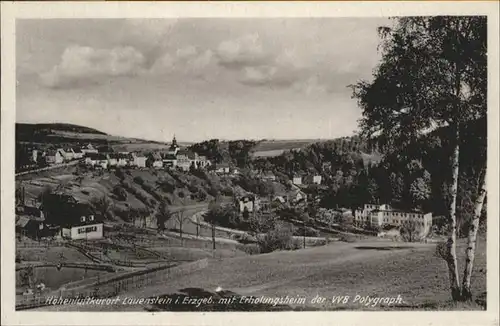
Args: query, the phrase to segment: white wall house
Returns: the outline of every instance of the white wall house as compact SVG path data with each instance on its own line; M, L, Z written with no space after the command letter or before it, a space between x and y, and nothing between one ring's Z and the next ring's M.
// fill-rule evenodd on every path
M316 176L313 176L313 178L312 182L315 184L316 184L320 185L322 181L322 176L318 175L314 175Z
M300 176L294 176L292 180L292 183L296 185L301 185L302 183L302 177Z
M248 212L253 212L255 208L256 210L256 205L255 198L254 198L250 196L243 196L243 197L239 199L239 209L240 213L243 213L245 211L245 207Z
M62 151L56 150L49 150L45 156L46 163L49 164L60 164L64 162L64 157L61 152Z
M118 164L118 155L113 153L114 154L108 154L107 156L108 166L111 167L116 167Z
M89 143L88 145L82 146L81 150L84 154L88 154L92 153L93 154L98 153L98 151L97 149L93 147L93 145Z
M84 154L80 148L76 147L72 149L74 154L73 155L74 159L79 159L83 158Z
M92 224L62 228L62 234L63 238L74 240L82 240L80 239L90 240L103 239L103 223L95 223L97 224Z
M133 165L139 168L145 168L146 166L147 157L142 155L139 155L134 153L133 155L132 153L133 158L132 165Z
M399 227L410 221L416 223L417 228L420 229L420 235L423 236L427 235L430 231L432 226L432 213L426 213L414 211L407 211L397 210L386 204L381 205L369 204L365 204L363 210L355 210L355 222L368 223L372 226L382 227L385 225L391 225Z

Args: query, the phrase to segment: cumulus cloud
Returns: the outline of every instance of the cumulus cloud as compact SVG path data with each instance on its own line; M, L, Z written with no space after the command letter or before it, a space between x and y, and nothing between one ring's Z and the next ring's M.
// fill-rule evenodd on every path
M263 45L259 35L254 33L255 34L247 34L232 40L227 40L220 43L216 50L219 65L229 69L243 69L249 66L259 66L268 62L272 57L264 51Z
M151 67L149 71L152 74L165 74L173 72L180 72L184 74L188 74L198 76L202 76L206 73L205 69L213 63L213 51L209 49L205 51L194 46L187 46L178 49L173 53L166 52L157 59Z
M90 47L76 45L66 48L62 54L60 63L47 72L40 75L41 80L43 85L53 88L64 88L99 83L108 78L131 75L141 72L144 61L144 56L133 47L118 47L110 49L97 49Z
M230 70L238 72L237 80L242 84L250 86L273 88L292 88L297 91L303 91L309 94L317 89L323 92L324 88L321 84L321 80L313 76L313 71L298 57L294 48L280 47L273 46L269 43L265 44L261 39L258 34L248 34L237 38L221 42L215 52L217 60L219 65Z

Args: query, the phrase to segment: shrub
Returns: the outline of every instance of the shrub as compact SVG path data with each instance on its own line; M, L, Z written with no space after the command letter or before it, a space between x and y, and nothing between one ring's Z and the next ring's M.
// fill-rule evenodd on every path
M118 185L113 188L113 193L117 198L118 200L123 201L127 200L127 193L123 187L119 185Z
M118 167L115 171L115 175L121 180L123 180L125 177L123 170L119 168Z
M320 236L320 232L317 230L311 227L307 227L306 225L305 230L305 236L310 237L318 237ZM299 236L304 236L304 228L305 227L301 226L294 229L294 235Z
M293 238L293 232L290 226L283 223L279 223L263 237L259 238L259 245L262 253L266 253L271 252L277 250L291 250L295 249L300 248L300 244L296 243Z
M233 234L232 237L235 240L244 244L255 243L258 241L257 238L252 236L248 234Z
M114 214L123 220L127 222L130 222L131 220L131 214L132 216L130 209L124 208L126 209L118 208L120 207L115 207L114 212Z
M205 201L207 197L207 196L206 192L202 189L200 189L202 188L198 189L198 193L196 194L196 198L197 197L199 201Z
M174 184L168 181L164 180L165 181L157 181L157 184L162 191L168 193L173 193L175 189L176 188Z
M233 196L234 192L232 188L230 187L225 187L221 190L221 194L225 196Z
M357 240L357 238L355 236L351 235L343 235L340 237L340 241L351 243L356 242Z
M142 185L144 182L143 178L139 176L137 176L133 178L134 182L140 185Z
M193 184L189 184L187 187L189 191L189 192L193 193L197 193L198 191L198 186Z
M261 249L259 245L258 244L254 244L250 243L252 244L247 244L240 246L237 247L237 249L239 249L250 255L260 254L261 253Z

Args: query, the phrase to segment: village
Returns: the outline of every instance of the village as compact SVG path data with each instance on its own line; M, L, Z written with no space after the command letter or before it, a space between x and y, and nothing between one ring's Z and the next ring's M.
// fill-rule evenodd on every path
M146 154L138 152L112 152L110 147L101 147L95 146L90 143L80 147L69 147L43 151L33 149L30 155L33 167L43 161L48 167L56 167L73 162L92 170L99 171L103 170L130 169L174 170L186 173L196 170L204 170L210 173L225 177L234 178L242 173L241 169L224 162L220 163L213 163L205 157L189 150L180 148L174 136L168 150L164 152L157 151ZM378 228L388 230L387 226L399 227L409 221L416 225L419 231L420 238L424 239L431 230L432 226L432 213L424 213L416 211L404 211L393 209L390 205L382 204L365 203L362 207L354 210L348 208L326 209L320 207L314 219L330 224L338 222L340 216L351 219L351 225L372 230ZM319 201L318 193L315 198L308 190L310 186L321 187L322 181L322 175L290 175L290 182L285 186L290 190L263 197L239 188L233 199L241 215L245 212L253 213L261 211L269 211L271 206L278 207L305 207ZM94 216L83 212L88 209L82 204L77 204L76 199L63 192L58 194L62 204L76 203L72 214L68 211L64 214L71 214L77 220L67 220L68 225L76 224L72 227L61 229L60 234L63 238L78 239L85 238L103 237L103 228L102 223L96 225ZM250 170L247 174L263 182L278 183L276 175L269 171L262 171ZM31 214L39 223L43 224L43 212L39 203L23 209ZM29 218L23 217L19 225L26 224ZM40 225L33 229L40 229L44 227ZM33 213L38 207L38 213ZM378 232L383 235L388 232ZM82 229L83 225L90 226Z
M161 32L150 37L138 40L129 28L142 26L139 21L93 21L97 29L85 34L64 22L19 24L19 45L25 58L19 72L38 70L33 80L21 73L16 111L14 172L15 280L15 310L64 311L164 311L421 310L486 309L486 133L485 20L480 18L434 17L369 20L359 18L342 21L275 19L249 24L234 20L199 19L158 22ZM401 297L396 305L389 303L370 307L351 301L318 302L319 297ZM78 304L78 298L114 300L121 297L142 298L146 301L123 305ZM454 53L459 46L447 47L451 37L459 28L479 29L460 33L472 50ZM296 302L257 304L255 298L301 296ZM471 100L457 99L462 91L458 79L473 92ZM302 45L311 40L307 25L318 35L317 48ZM197 31L210 30L210 37L202 42L194 37ZM436 70L452 75L458 68L469 75L438 77ZM352 40L341 33L344 26L353 26ZM346 66L355 53L360 53L359 65ZM196 307L181 303L190 300L207 302ZM336 31L343 43L331 39L331 31ZM62 39L57 35L67 27L69 36ZM37 33L36 26L58 32ZM457 67L457 57L463 59L464 68ZM40 102L48 116L39 115ZM281 34L284 26L290 37Z

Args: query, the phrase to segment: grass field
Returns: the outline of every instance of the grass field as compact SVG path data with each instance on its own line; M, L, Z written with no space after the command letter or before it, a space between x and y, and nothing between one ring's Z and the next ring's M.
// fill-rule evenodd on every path
M57 289L63 285L67 283L76 281L81 280L85 278L90 278L94 277L98 275L102 275L109 274L109 272L97 270L93 270L89 269L86 272L84 268L63 267L59 270L55 267L35 267L34 270L34 277L35 283L43 282L49 289L53 290ZM16 287L20 287L19 283L21 279L18 274L21 272L16 272Z
M198 288L213 292L218 287L246 296L289 297L306 297L306 305L291 306L296 309L315 310L366 310L395 309L394 307L380 306L371 307L352 300L356 295L375 297L401 297L404 302L397 309L428 310L465 308L450 303L450 298L446 263L434 255L435 244L415 244L377 241L365 242L349 243L337 243L326 246L295 251L277 252L263 255L239 257L221 260L212 260L208 267L200 271L177 278L160 287L156 286L148 287L126 294L130 296L143 297L172 294L184 288ZM486 241L480 238L475 264L472 287L475 296L485 296L486 288ZM350 296L351 300L346 304L335 304L331 302L332 296ZM461 241L458 250L460 257L460 272L463 268L463 256L465 242ZM317 295L327 299L324 303L320 304L310 302ZM464 307L468 309L480 309L485 307L473 304ZM142 306L128 307L132 310L142 310ZM111 310L120 308L107 306ZM88 308L99 310L104 307ZM60 309L52 306L49 310ZM62 309L71 310L70 306Z
M61 254L64 258L62 259L66 262L77 262L82 263L86 262L91 263L92 261L84 255L77 250L73 248L62 247L24 248L20 245L16 250L16 256L20 258L22 262L23 261L42 261L46 263L59 263L61 260Z
M290 252L279 252L263 255L237 258L224 261L219 264L211 264L206 270L175 280L166 292L186 287L196 287L212 290L219 286L243 295L288 296L304 296L312 299L316 294L328 298L334 295L365 296L375 296L384 297L400 295L408 307L417 307L421 305L438 305L446 303L450 296L449 293L446 264L443 260L434 256L434 244L404 244L379 242L371 243L338 243L327 246ZM486 262L485 243L484 239L479 242L475 266L473 285L473 293L480 295L486 291ZM311 305L312 308L329 309L371 309L357 304L337 306L329 302L322 305ZM462 259L465 246L461 241L459 252ZM459 264L461 271L464 264L461 258Z

